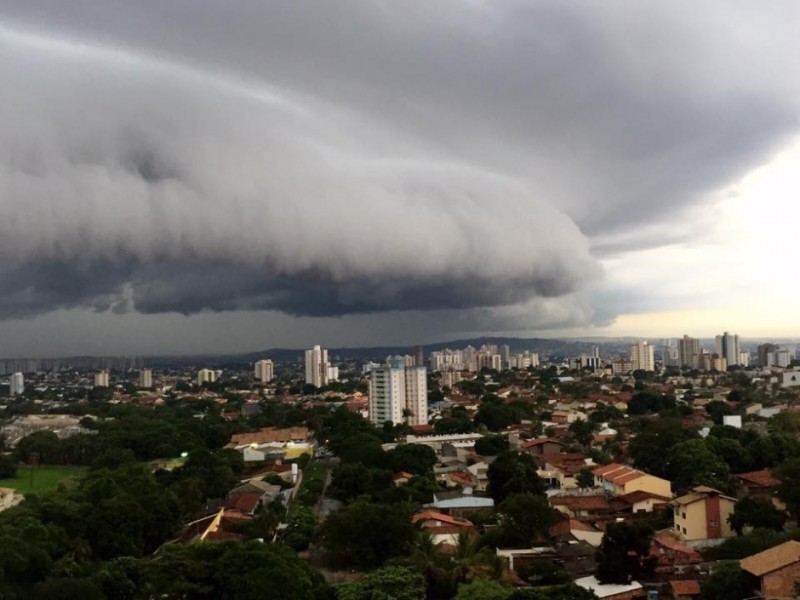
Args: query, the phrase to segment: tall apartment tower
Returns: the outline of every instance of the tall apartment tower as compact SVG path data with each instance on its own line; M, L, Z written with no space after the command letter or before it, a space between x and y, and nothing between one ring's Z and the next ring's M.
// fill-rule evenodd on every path
M15 372L11 375L10 382L10 395L13 396L22 395L24 392L24 377L22 372Z
M739 336L735 334L731 334L726 331L721 335L716 336L717 353L726 360L728 366L739 365L741 364L741 351L739 343Z
M369 413L371 422L378 426L389 420L395 424L423 425L428 423L427 406L427 369L423 367L407 367L397 364L397 366L377 368L370 370L369 391Z
M700 344L700 340L696 338L692 338L685 334L678 342L679 366L684 367L688 367L694 369L703 369L703 359Z
M143 369L139 372L138 383L138 387L143 388L150 388L153 386L152 373L152 369Z
M322 349L318 344L311 349L305 351L305 383L313 385L318 388L327 384L329 367L328 357L328 353L326 349Z
M94 387L109 387L109 374L108 370L102 370L95 374L94 379Z
M197 379L197 383L200 387L205 383L214 383L217 379L217 372L211 369L202 369L198 371Z
M266 383L270 381L274 378L274 366L271 360L267 359L264 359L256 362L254 372L255 378L262 383Z
M632 345L631 348L631 354L632 370L655 371L654 347L646 341L642 341Z

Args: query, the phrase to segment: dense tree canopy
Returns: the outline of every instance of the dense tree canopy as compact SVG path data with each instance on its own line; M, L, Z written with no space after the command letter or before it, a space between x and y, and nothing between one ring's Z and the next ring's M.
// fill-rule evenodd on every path
M511 451L507 451L499 455L490 465L487 473L489 481L487 491L496 503L500 503L511 495L521 493L544 494L546 487L537 472L537 466L533 458L527 454Z

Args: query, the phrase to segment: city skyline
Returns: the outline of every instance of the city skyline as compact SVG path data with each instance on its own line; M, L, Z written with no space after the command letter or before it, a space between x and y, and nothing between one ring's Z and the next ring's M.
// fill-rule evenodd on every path
M525 337L712 337L728 330L746 338L800 337L800 316L792 304L800 288L791 276L795 224L800 215L800 81L786 75L800 70L799 5L789 1L757 6L724 2L651 4L637 11L624 2L589 2L578 7L556 2L462 3L276 3L150 3L35 0L0 4L0 67L6 83L0 111L0 356L137 355L240 352L277 347L411 345L486 335Z

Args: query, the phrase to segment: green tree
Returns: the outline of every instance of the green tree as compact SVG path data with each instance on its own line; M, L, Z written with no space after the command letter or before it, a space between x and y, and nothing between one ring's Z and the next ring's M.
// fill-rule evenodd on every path
M652 575L656 566L657 558L648 556L654 531L648 524L640 522L628 523L612 523L608 524L599 549L597 553L598 564L597 569L597 578L603 583L613 583L624 584L644 575Z
M727 403L721 400L713 400L706 405L705 410L716 424L722 424L724 415L725 416L733 414Z
M630 442L629 450L636 467L654 475L661 477L667 476L667 469L666 460L670 450L679 443L689 439L698 438L697 434L684 428L679 419L657 419L643 424L641 430Z
M774 476L780 481L777 492L779 497L786 505L789 512L797 518L800 518L800 458L790 458L785 461L776 468L773 472Z
M520 493L544 494L546 487L537 472L537 466L534 460L530 455L512 451L502 453L490 464L487 474L489 480L487 491L496 503L500 503L510 495Z
M508 600L598 600L598 597L592 592L574 584L567 584L540 589L528 587L515 590Z
M727 490L731 484L731 477L728 465L715 454L701 438L682 442L673 447L670 451L667 458L667 476L672 482L674 489L681 491L686 491L698 485L705 485L716 489Z
M413 474L422 475L432 472L433 466L437 463L437 458L433 449L429 446L421 444L400 444L392 450L386 453L386 460L388 467L394 472L406 471Z
M746 574L741 568L738 561L719 562L714 566L712 574L701 583L701 600L742 600L753 596L753 591Z
M309 567L290 549L280 544L263 544L255 541L242 543L224 542L166 546L158 556L144 565L144 588L148 598L183 598L195 600L261 600L266 597L279 598L289 600L323 599L329 597L329 588L320 574Z
M330 497L346 502L365 496L374 501L381 499L389 492L394 490L392 471L369 467L357 462L340 463L331 473L332 480L327 493Z
M749 526L755 528L759 528L772 529L779 532L783 530L784 525L787 519L786 513L778 509L771 504L767 502L756 500L749 497L741 498L735 505L734 511L729 517L729 523L736 532L741 537L744 527Z
M459 584L457 594L454 600L507 600L510 596L512 592L511 588L501 583L490 579L482 578L478 578L468 583Z
M37 584L32 591L31 600L105 600L105 596L99 588L88 578L66 577L61 577L57 578L53 578Z
M334 562L368 569L381 566L387 559L405 554L411 547L415 530L411 522L412 511L410 507L402 504L385 505L368 503L359 501L337 510L326 519L320 530L320 540Z
M0 455L0 479L10 479L16 476L18 468L18 462L12 455Z
M500 505L498 509L506 538L519 547L529 547L534 540L539 540L545 537L554 520L553 510L544 496L527 493L509 495Z
M584 489L589 488L594 486L594 476L591 469L587 467L581 469L579 473L576 476L576 483L578 487Z
M595 428L595 425L590 421L579 419L570 424L568 430L577 443L586 448L590 446L592 441Z
M509 449L509 442L504 436L498 435L486 435L476 441L475 444L474 449L477 454L481 456L495 456Z
M335 588L337 600L424 600L426 596L425 582L421 574L411 569L397 566L388 566L369 573L361 582L340 584Z

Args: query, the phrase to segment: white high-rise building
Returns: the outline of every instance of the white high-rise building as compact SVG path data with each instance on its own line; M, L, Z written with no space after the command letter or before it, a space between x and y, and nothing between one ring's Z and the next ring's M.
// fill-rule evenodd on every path
M632 345L631 348L631 354L632 370L655 371L654 347L646 341L642 341Z
M11 375L10 382L10 395L13 396L22 395L24 392L24 377L22 372L16 372Z
M213 370L209 369L202 369L198 371L197 378L197 383L200 387L205 383L214 383L217 379L217 372Z
M318 345L310 349L305 351L305 383L313 385L318 388L327 384L328 380L328 367L330 366L328 360L328 352Z
M739 365L741 360L741 352L739 342L739 336L735 334L731 334L726 331L724 334L716 336L717 353L726 360L728 366Z
M138 383L139 388L150 388L153 386L152 373L152 369L142 369L139 374Z
M95 374L94 379L94 387L109 387L109 372L106 370L102 370Z
M268 359L264 359L255 363L255 368L254 373L257 380L263 383L271 382L274 377L274 366L272 361Z
M369 413L371 422L379 426L388 420L396 424L407 423L411 425L422 425L428 423L427 404L427 369L423 367L410 367L399 366L372 369L370 373L369 398Z
M409 367L405 368L405 408L409 412L408 425L426 425L428 421L427 382L427 369L424 367Z
M777 349L767 353L766 365L770 366L774 366L782 368L788 367L791 362L791 356L788 349L775 348Z

